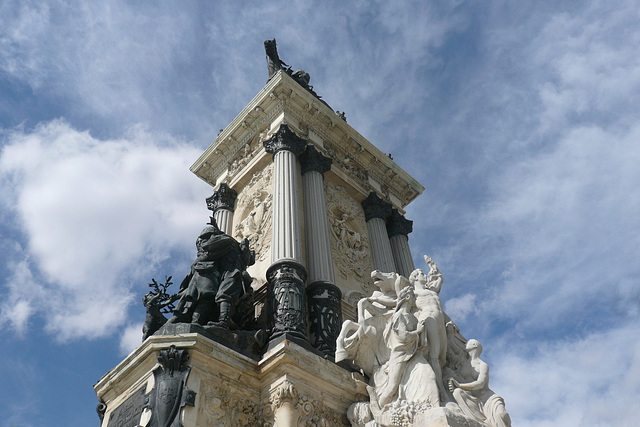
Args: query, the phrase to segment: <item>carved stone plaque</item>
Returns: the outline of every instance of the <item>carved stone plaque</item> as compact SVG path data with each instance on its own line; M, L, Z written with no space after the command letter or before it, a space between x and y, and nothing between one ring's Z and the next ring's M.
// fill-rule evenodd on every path
M112 411L108 422L107 427L135 427L139 426L146 399L145 387L142 387L135 392L113 411Z

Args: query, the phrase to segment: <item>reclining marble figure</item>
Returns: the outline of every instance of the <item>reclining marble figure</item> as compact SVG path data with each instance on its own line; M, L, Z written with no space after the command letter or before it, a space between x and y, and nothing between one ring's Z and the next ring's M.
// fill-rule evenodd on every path
M466 345L466 349L469 354L470 358L462 367L459 380L453 378L449 378L449 388L457 404L466 416L491 427L511 427L510 417L505 408L504 400L489 388L489 367L479 356L482 351L482 346L476 339L470 339Z

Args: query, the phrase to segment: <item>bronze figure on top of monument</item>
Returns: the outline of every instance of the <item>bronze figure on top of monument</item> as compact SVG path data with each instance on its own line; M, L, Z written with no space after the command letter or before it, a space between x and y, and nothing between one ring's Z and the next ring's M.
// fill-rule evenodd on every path
M215 190L205 202L214 215L196 239L196 258L175 292L170 291L171 275L162 284L154 279L143 300L146 310L142 344L96 384L102 427L289 426L339 426L370 427L401 426L508 427L511 423L502 398L489 389L489 367L479 356L483 348L477 340L467 340L444 310L440 295L444 277L433 260L425 256L429 271L416 270L408 240L414 223L405 217L405 207L424 191L424 187L347 123L345 112L335 111L313 90L308 72L294 70L280 59L275 39L264 41L268 70L267 84L194 163L190 170Z
M246 268L255 263L255 252L249 248L249 242L246 238L239 242L219 229L214 216L210 221L197 237L196 244L197 254L190 271L182 281L179 290L176 294L170 295L166 292L169 280L161 289L154 278L151 284L156 290L148 293L143 300L147 310L147 315L143 328L143 340L154 334L169 335L180 332L190 331L199 332L250 355L260 351L264 341L265 331L256 328L253 316L253 290L251 286L253 280ZM248 344L249 348L238 348L238 333L229 330L251 331L243 341ZM159 308L173 307L172 317L167 319Z

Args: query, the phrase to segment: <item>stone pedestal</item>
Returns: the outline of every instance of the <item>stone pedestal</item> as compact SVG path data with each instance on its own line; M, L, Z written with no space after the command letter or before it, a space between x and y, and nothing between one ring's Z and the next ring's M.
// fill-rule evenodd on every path
M270 350L258 361L244 356L199 334L189 333L175 336L152 336L122 362L100 379L94 387L99 399L106 406L101 427L134 426L152 427L163 409L150 406L148 402L159 396L157 378L167 370L157 356L182 353L183 365L174 364L174 378L180 374L186 376L185 385L177 391L186 397L187 403L178 402L176 418L184 427L219 426L280 426L284 427L312 425L349 426L346 416L349 405L364 398L366 391L359 389L350 372L288 340L284 340ZM167 401L168 406L175 402Z

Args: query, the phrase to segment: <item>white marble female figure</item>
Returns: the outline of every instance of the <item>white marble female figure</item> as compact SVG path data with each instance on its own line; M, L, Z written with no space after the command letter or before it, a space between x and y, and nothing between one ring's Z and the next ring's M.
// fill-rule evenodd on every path
M466 416L492 427L511 427L511 421L505 407L504 400L489 388L489 367L479 356L482 351L482 346L476 339L470 339L466 345L466 350L470 356L468 363L463 365L461 373L463 380L469 382L460 382L453 378L449 379L449 388L457 404Z

